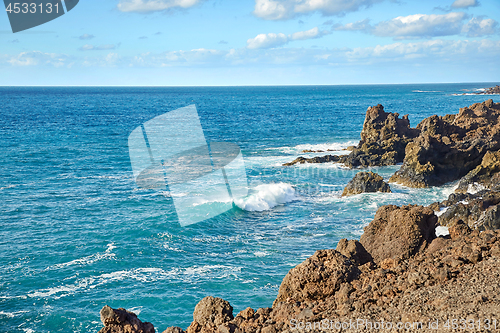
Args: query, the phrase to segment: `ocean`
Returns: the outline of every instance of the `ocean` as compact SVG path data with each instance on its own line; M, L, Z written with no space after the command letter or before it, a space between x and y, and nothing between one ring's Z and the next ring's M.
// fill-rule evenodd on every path
M358 170L350 170L334 164L307 164L290 167L281 166L299 156L320 156L326 153L300 153L304 150L327 150L331 154L346 154L345 148L358 143L367 107L381 103L388 112L408 113L412 127L428 116L457 113L460 108L489 99L500 102L498 95L486 96L469 94L493 85L489 83L466 83L460 84L251 87L0 87L0 328L0 332L97 332L102 326L98 313L104 305L126 308L138 314L141 320L152 322L159 333L172 324L186 328L192 320L192 313L197 302L209 294L230 301L236 313L248 307L270 307L287 272L319 249L335 248L340 238L358 239L380 205L426 204L445 199L453 190L453 184L427 189L413 189L391 184L393 193L376 193L340 198L343 188ZM128 136L137 127L156 116L192 104L196 105L206 140L234 142L241 147L252 197L225 213L200 223L180 227L170 191L140 189L135 185L128 149ZM399 166L371 168L387 180Z

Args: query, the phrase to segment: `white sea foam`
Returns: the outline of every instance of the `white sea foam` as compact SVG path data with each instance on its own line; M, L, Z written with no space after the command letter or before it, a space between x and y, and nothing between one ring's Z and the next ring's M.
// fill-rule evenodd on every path
M54 265L47 268L47 270L59 269L62 268L75 265L89 265L101 260L110 259L114 258L115 254L111 252L117 247L113 243L109 243L105 252L91 255L81 258L77 259L67 262Z
M440 211L436 212L434 212L437 217L438 215L438 217L442 215L447 211L449 207L444 207L440 208Z
M468 185L467 192L471 194L475 194L487 188L481 184L477 183L473 183Z
M130 280L145 283L152 283L165 280L178 280L189 283L193 283L193 280L202 278L213 279L222 279L230 276L237 277L237 273L241 272L242 267L238 267L223 265L208 265L198 266L194 266L185 268L174 268L168 271L161 268L149 267L126 270L116 271L109 273L77 279L74 283L63 284L55 287L37 290L25 295L31 298L50 298L59 299L63 297L111 283Z
M290 154L298 154L305 150L317 151L321 151L325 153L330 152L343 152L346 148L350 146L356 145L359 143L355 141L349 141L345 142L337 142L317 144L302 144L291 147L287 146L275 148L269 148L266 150L277 150L283 153Z
M445 236L449 235L448 227L444 226L437 226L435 229L436 237Z
M269 210L277 206L297 200L295 193L295 189L289 184L283 183L276 183L272 184L266 184L260 185L254 188L251 194L244 198L236 200L235 203L240 209L248 211L264 211Z
M253 253L255 254L254 255L258 257L265 257L270 255L271 254L265 251L257 251Z
M438 93L443 91L428 91L418 90L414 90L411 92L426 93Z
M0 316L4 316L9 318L13 318L23 313L27 313L29 311L22 311L10 312L0 311Z

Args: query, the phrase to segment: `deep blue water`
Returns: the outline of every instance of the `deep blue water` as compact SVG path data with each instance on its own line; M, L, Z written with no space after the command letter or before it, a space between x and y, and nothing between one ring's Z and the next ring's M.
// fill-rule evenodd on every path
M453 184L437 188L416 190L393 185L393 194L368 194L340 199L341 190L358 170L347 170L334 165L308 165L286 168L280 164L294 159L304 149L333 149L335 154L346 153L342 149L358 142L367 107L381 103L387 111L409 114L412 126L433 114L457 113L459 108L491 98L499 103L499 96L452 95L467 90L489 87L491 83L461 84L279 87L105 88L92 87L64 88L22 87L0 87L0 332L96 332L102 327L98 313L104 305L127 308L139 313L139 318L153 323L159 332L174 324L186 328L192 320L192 311L199 300L208 294L229 300L237 312L248 307L270 307L286 272L319 249L334 248L340 238L357 238L382 204L429 203L446 198ZM132 174L126 140L132 130L153 117L190 104L197 106L207 141L234 141L242 148L250 186L267 198L277 187L294 188L295 199L266 211L233 210L204 222L183 228L178 224L169 191L137 190ZM399 167L374 168L387 179Z

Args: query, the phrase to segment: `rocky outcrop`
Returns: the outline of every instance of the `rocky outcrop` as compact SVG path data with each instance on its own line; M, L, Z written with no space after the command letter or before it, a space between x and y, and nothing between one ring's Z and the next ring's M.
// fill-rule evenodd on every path
M450 228L451 238L435 238L427 248L404 260L387 259L378 265L368 262L358 268L359 272L352 279L347 279L348 273L332 294L328 293L322 297L303 298L299 302L297 297L280 298L275 301L272 308L261 308L256 311L250 308L241 311L235 318L216 330L210 331L199 329L191 332L261 332L274 333L283 332L290 333L299 331L324 332L341 331L320 326L310 330L298 329L301 324L303 329L307 322L316 323L326 320L329 325L348 323L355 318L361 318L370 322L415 323L422 322L425 328L431 322L439 321L441 330L433 331L445 331L443 325L450 317L467 318L473 313L476 320L480 318L497 318L500 313L500 284L493 282L500 277L500 231L473 231L463 225ZM325 263L315 267L317 253L300 265L307 265L312 268L306 272L313 277L321 273ZM341 332L373 332L364 322L354 328L347 326ZM329 283L327 279L315 279L318 290L325 283ZM420 332L425 330L413 326L404 332ZM333 249L327 252L334 258L342 258Z
M500 190L500 151L494 151L496 152L487 151L483 158L480 165L479 165L460 180L456 192L464 193L477 191L477 189L488 189L497 191Z
M378 209L374 219L364 230L364 232L359 241L371 255L376 263L379 263L386 259L392 259L396 260L407 259L420 251L428 245L435 237L435 230L437 219L432 209L420 206L409 205L401 207L389 205Z
M207 296L200 301L196 306L193 315L194 322L187 328L187 333L196 332L214 332L218 330L221 332L229 332L234 331L229 323L233 318L233 307L226 301L220 298L216 298L211 296Z
M351 153L343 158L341 162L350 167L359 167L392 165L402 162L404 158L406 145L415 137L418 135L418 130L410 128L410 123L407 114L400 119L398 113L391 113L385 112L383 106L379 105L368 108L361 134L361 140Z
M488 88L481 92L475 93L478 95L485 95L496 94L500 94L500 86L498 85L494 86L496 87L492 87Z
M128 311L122 308L114 309L108 306L104 306L100 312L101 321L104 326L98 333L155 333L154 327L151 323L147 322L141 322L134 313Z
M500 228L500 191L483 190L476 193L452 193L447 200L440 203L433 203L430 207L436 211L438 215L438 224L444 226L452 226L458 223L463 223L472 229L485 230L495 230Z
M381 176L377 174L370 171L371 172L358 172L352 180L346 186L343 191L342 196L349 196L363 193L376 192L383 192L390 193L391 191L390 186L385 182Z
M395 182L412 187L421 187L438 186L451 181L459 179L481 164L483 158L488 151L495 151L500 149L500 103L495 103L491 100L481 103L477 103L461 109L458 115L432 116L423 120L417 127L421 134L406 146L404 164L391 178L389 182Z
M361 140L357 146L348 148L351 152L349 155L316 157L311 159L300 157L289 163L285 163L284 166L288 166L300 163L313 163L340 162L351 168L362 167L392 165L402 162L404 158L406 145L414 138L418 136L419 130L410 128L410 124L407 114L400 119L398 113L391 113L385 112L383 106L379 105L368 108L361 134Z
M327 155L325 156L316 157L310 158L299 157L294 160L294 161L287 163L283 164L283 166L291 166L296 164L315 163L339 162L341 159L341 157L336 155Z
M373 259L370 253L369 254L359 241L353 240L341 239L337 245L336 250L346 257L357 266L361 266L374 260Z
M346 257L336 250L319 250L311 257L302 263L291 269L284 279L279 289L278 295L274 303L278 303L284 301L292 299L299 302L324 298L334 294L338 290L343 282L348 282L354 279L360 273L356 266Z
M283 280L278 295L271 308L246 308L233 317L233 310L229 302L219 298L207 297L201 300L195 308L193 322L186 330L190 333L260 333L325 332L339 331L338 326L358 318L365 320L353 328L347 324L341 332L373 332L368 323L390 322L394 324L400 323L421 323L425 327L437 320L440 324L436 332L445 331L444 324L450 318L472 318L480 321L484 328L484 319L497 318L500 314L500 286L497 282L500 277L500 230L473 230L460 220L449 227L450 236L434 238L432 227L436 221L431 209L418 206L384 206L379 209L375 218L365 230L364 242L341 240L336 249L319 251L289 272ZM136 316L122 309L116 310L105 310L103 323L108 327L134 321ZM304 330L306 323L319 323L326 320L325 324L337 326L318 326L314 329ZM380 249L392 245L392 251L400 251L395 255ZM165 333L182 333L182 329L171 327ZM414 326L404 332L417 332L426 331ZM140 332L130 329L103 332ZM384 237L374 237L377 232ZM392 239L393 245L387 243ZM404 230L398 233L397 228ZM398 246L406 249L398 250Z

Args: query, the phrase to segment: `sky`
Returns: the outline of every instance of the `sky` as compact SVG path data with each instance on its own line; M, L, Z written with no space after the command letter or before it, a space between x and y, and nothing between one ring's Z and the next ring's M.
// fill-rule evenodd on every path
M312 85L495 82L500 81L500 0L123 0L81 0L73 10L50 22L22 32L12 33L6 11L0 15L0 85L110 86L222 86L245 85Z

